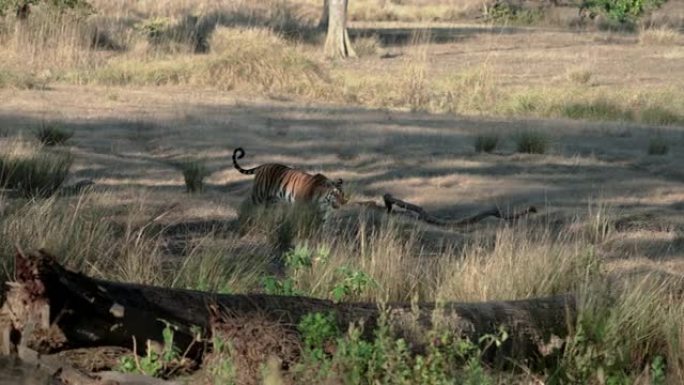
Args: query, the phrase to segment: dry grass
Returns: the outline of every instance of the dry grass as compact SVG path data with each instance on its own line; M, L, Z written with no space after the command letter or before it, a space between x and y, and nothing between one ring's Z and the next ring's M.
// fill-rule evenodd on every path
M27 197L37 198L50 196L56 193L68 176L70 168L73 162L73 158L70 153L63 150L57 151L47 151L41 145L21 139L11 139L7 141L0 142L0 147L3 151L0 155L0 187L15 190Z
M640 29L639 33L639 43L643 45L673 45L681 38L681 33L675 29L664 26L660 27Z

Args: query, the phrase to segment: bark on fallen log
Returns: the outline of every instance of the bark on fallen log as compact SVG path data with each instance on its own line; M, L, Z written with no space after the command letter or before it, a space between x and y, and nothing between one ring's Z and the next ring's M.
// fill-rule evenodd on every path
M16 282L8 283L3 305L0 311L0 346L7 355L19 346L47 354L75 348L102 346L118 346L131 348L134 338L140 353L148 340L163 343L162 332L167 322L175 327L174 344L189 357L199 360L210 348L209 342L212 330L221 319L249 320L254 318L265 319L280 327L293 329L305 314L316 312L333 312L343 331L350 322L364 322L366 332L372 330L380 314L377 304L359 303L335 303L321 299L256 294L238 295L221 295L210 293L114 282L96 279L65 269L48 253L43 251L27 257L18 252L16 263ZM538 359L548 355L551 347L566 336L569 324L574 321L576 312L575 299L570 294L551 297L514 301L475 303L445 303L436 312L434 303L421 304L415 312L409 304L389 304L389 323L395 332L413 342L418 352L428 341L424 332L437 323L476 341L480 336L497 332L501 326L511 335L496 354L519 359Z

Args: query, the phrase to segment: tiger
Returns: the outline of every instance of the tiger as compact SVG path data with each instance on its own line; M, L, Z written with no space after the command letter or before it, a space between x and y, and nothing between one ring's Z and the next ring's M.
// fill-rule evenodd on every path
M293 203L306 203L313 204L322 216L323 222L327 221L334 209L338 209L348 201L342 189L344 183L342 179L331 180L319 173L312 175L301 170L276 163L266 163L250 169L244 169L239 165L237 160L243 158L246 152L241 148L236 148L233 153L233 165L241 173L247 175L255 175L250 197L252 203L256 205L270 205L280 202Z

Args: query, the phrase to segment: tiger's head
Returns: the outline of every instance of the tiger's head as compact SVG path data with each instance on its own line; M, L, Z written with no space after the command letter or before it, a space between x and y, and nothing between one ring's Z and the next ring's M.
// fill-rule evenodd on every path
M343 189L343 180L341 179L332 180L325 178L324 182L317 186L317 194L319 198L318 201L322 206L331 207L334 209L339 209L342 205L346 204L348 200L345 195Z

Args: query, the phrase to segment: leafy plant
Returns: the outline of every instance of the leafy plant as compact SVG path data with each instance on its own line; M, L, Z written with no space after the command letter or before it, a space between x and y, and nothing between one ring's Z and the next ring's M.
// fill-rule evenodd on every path
M377 283L365 272L348 268L343 266L338 269L337 271L342 277L340 281L335 285L331 291L334 302L338 302L347 297L352 296L356 296L360 294L370 286L377 286Z
M305 347L309 349L315 349L323 347L327 343L332 341L340 335L334 313L323 313L317 312L315 313L310 313L304 316L298 325L298 329L302 336L302 339Z
M666 385L666 364L664 358L658 354L653 360L650 367L651 385Z
M181 359L179 352L173 343L174 339L174 332L170 324L164 321L165 327L162 332L163 342L161 353L157 352L148 344L145 355L139 358L135 357L136 351L134 351L133 356L127 355L120 358L120 363L116 370L129 373L139 373L150 376L162 376L170 367L177 366Z
M236 371L235 366L230 358L233 353L233 348L229 341L228 342L215 336L212 340L213 352L214 354L219 356L220 358L217 363L209 366L209 370L211 374L215 384L222 384L231 385L235 383Z
M135 25L136 29L142 33L151 43L159 43L162 39L165 34L170 30L171 22L168 18L160 17L155 17L141 22Z
M602 14L610 20L621 24L634 23L644 14L659 7L668 0L583 0L580 6L581 12L586 10L594 14Z
M311 268L313 259L313 254L306 244L302 245L298 245L292 250L286 253L284 257L285 259L286 266L294 272L296 272L304 268Z
M462 338L450 331L428 330L426 336L427 344L424 354L415 355L411 353L411 346L405 339L394 337L388 319L388 312L384 311L380 314L372 339L364 338L363 325L352 324L345 335L340 336L332 314L315 313L307 315L298 326L304 342L304 352L303 359L295 370L296 379L300 382L323 381L331 376L338 379L342 384L461 384L484 385L494 383L482 363L483 352L491 345L499 345L508 338L505 332L484 336L477 344ZM326 350L325 346L333 346Z
M295 296L300 296L305 294L297 289L295 281L290 277L283 279L279 279L273 276L267 276L262 279L262 286L266 294L272 295Z

